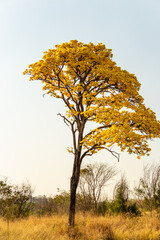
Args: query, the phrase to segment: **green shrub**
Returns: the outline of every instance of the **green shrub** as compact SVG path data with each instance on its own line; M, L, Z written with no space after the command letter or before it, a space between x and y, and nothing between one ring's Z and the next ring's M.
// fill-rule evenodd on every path
M141 214L141 212L138 207L136 203L135 203L128 205L127 210L127 211L130 215L137 216Z
M103 201L99 203L98 206L97 212L99 215L103 215L104 216L106 214L107 210L107 202L105 201Z

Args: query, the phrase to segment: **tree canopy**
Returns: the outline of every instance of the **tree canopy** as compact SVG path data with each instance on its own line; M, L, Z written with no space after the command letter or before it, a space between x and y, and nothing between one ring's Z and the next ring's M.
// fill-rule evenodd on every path
M60 45L56 45L54 49L50 49L46 52L41 60L33 64L29 65L29 68L25 70L24 74L30 74L30 80L39 80L44 84L43 89L52 96L63 100L67 108L66 115L62 116L64 120L71 128L73 135L73 147L69 150L75 154L80 143L83 148L82 160L87 155L91 155L104 148L115 154L115 152L111 151L110 147L116 143L122 150L126 150L130 153L136 153L139 157L151 151L146 140L150 139L160 137L160 123L156 118L155 113L150 109L145 106L143 97L139 94L140 84L134 74L130 74L129 72L118 67L112 59L112 54L111 49L106 49L105 45L101 43L95 45L92 43L86 44L73 40L68 43L64 43ZM89 132L84 134L84 126L88 121L97 123L97 126ZM81 134L79 135L76 134L77 129Z

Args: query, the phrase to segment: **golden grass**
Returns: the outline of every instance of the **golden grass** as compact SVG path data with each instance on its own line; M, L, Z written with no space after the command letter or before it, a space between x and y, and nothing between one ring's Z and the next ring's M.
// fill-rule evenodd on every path
M160 239L160 220L155 216L150 217L149 215L144 216L136 218L132 218L121 216L110 216L103 217L93 216L89 214L84 215L79 213L76 216L76 224L74 229L68 229L68 216L62 216L40 217L32 216L26 219L10 222L9 240L67 240L71 239L84 240L156 240ZM0 240L8 240L7 229L7 222L0 218Z

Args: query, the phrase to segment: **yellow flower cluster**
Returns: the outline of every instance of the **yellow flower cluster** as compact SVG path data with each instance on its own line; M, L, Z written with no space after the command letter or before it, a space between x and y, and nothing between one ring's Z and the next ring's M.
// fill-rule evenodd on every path
M56 45L54 49L49 49L44 55L42 59L31 65L23 72L30 75L30 80L39 80L44 84L43 89L52 96L63 100L67 108L66 117L72 126L76 123L76 130L80 132L88 121L97 123L97 127L85 135L84 132L81 132L80 144L91 153L97 152L104 146L110 147L114 144L119 145L122 151L126 149L130 153L135 153L141 156L149 152L150 148L148 147L147 140L153 138L160 137L160 123L156 118L155 113L145 106L142 98L139 93L140 85L135 75L121 69L112 59L112 54L111 49L106 49L105 45L101 43L95 45L92 43L86 44L73 40L68 43L64 43L60 45Z

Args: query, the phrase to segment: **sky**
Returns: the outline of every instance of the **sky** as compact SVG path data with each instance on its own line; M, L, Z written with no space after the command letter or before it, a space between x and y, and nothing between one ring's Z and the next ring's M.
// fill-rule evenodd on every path
M136 75L141 85L140 93L144 97L146 106L150 107L156 114L157 117L160 121L160 77L159 73L160 67L160 0L82 0L0 0L0 177L7 177L12 183L17 184L24 182L29 182L34 190L34 195L53 195L57 193L57 188L68 191L72 172L73 156L66 151L67 147L72 145L72 138L71 133L62 120L57 114L66 112L62 102L49 96L43 97L42 84L36 81L29 82L27 76L23 76L23 72L30 64L35 62L42 58L44 51L54 48L55 44L60 44L74 39L86 43L92 42L96 44L100 42L104 43L106 47L112 49L113 55L113 60L122 68ZM149 157L144 156L139 161L135 155L129 155L126 153L120 153L120 162L108 153L104 151L100 152L93 157L84 160L84 164L97 161L115 165L120 172L125 174L131 185L135 185L141 175L144 164L155 162L160 164L160 139L149 142L152 149Z

